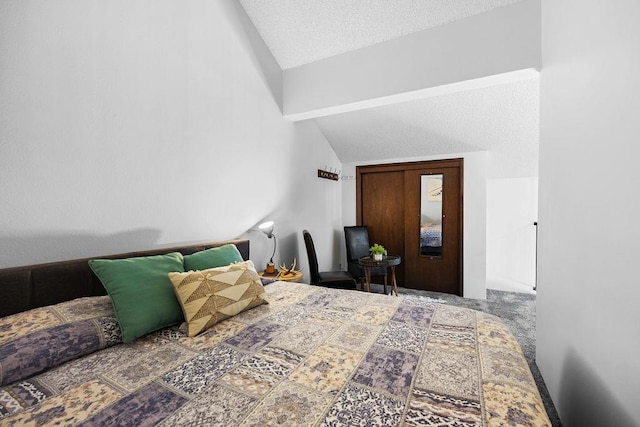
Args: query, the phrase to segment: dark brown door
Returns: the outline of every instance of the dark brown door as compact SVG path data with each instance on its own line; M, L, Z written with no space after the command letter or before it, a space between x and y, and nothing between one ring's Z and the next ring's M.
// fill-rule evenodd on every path
M461 276L461 208L460 167L445 167L405 171L405 248L404 252L405 278L404 287L426 290L462 295ZM436 201L430 202L427 185L430 179L443 183ZM440 206L440 217L433 215L425 215L424 206L431 203Z
M428 290L462 295L462 159L455 160L364 166L357 167L356 176L356 192L357 224L369 226L371 244L379 243L385 246L390 254L402 256L402 263L395 269L399 286L416 289ZM440 211L425 213L425 206L436 205L426 193L426 184L438 179L442 182L441 193L432 199L440 201Z

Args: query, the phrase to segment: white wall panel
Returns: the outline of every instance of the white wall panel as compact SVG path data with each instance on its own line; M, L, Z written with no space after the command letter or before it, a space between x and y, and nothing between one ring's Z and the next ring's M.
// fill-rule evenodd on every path
M239 237L266 217L276 219L276 234L282 238L281 252L287 262L300 255L301 229L314 229L322 263L333 264L334 229L341 229L341 186L325 184L315 177L317 167L340 167L339 161L314 123L293 123L281 117L281 72L237 1L58 0L49 2L30 0L9 0L0 2L0 194L0 267L51 261L195 242ZM262 265L271 247L262 233L250 232L257 264Z
M539 270L537 314L537 361L564 426L640 426L640 341L638 337L640 288L637 268L640 251L640 194L637 190L640 123L640 81L637 76L640 65L640 29L637 24L640 14L640 3L633 1L542 0L543 68L541 74L541 128L539 190Z

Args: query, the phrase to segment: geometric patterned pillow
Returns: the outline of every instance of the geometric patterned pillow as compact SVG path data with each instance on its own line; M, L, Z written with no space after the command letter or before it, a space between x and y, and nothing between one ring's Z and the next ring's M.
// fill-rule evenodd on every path
M183 311L188 330L187 334L191 337L204 331L219 322L241 312L268 302L265 298L265 290L251 260L226 266L183 273L169 273L169 278L173 284L175 293Z

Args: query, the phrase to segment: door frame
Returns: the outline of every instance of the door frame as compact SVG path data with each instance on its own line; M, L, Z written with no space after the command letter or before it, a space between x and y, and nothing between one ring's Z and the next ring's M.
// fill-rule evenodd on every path
M462 296L464 287L463 263L464 245L464 162L462 158L424 161L404 162L356 166L356 225L363 225L362 198L362 174L381 172L405 171L429 168L458 167L461 175L459 181L460 189L459 210L460 208L459 239L460 250L459 257L459 276L458 295Z

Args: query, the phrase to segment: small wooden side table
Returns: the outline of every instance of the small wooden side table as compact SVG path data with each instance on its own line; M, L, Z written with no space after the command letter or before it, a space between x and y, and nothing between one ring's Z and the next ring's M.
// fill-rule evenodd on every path
M365 274L367 292L370 292L371 274L371 268L381 267L388 268L391 270L391 284L392 290L398 297L397 283L395 273L395 267L401 263L401 256L383 256L382 260L378 261L369 256L358 259L359 265L363 267ZM386 282L384 288L384 292L386 295Z
M279 273L273 274L266 274L263 270L257 274L262 277L270 279L291 282L300 282L303 277L302 271L298 271L294 274L286 275L279 275Z

